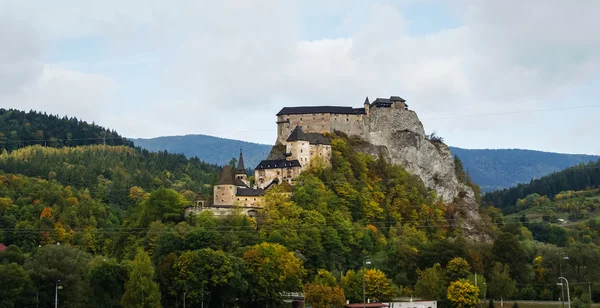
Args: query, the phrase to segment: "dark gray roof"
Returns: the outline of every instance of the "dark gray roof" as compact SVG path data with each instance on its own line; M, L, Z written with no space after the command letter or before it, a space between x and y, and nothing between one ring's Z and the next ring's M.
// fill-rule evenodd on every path
M215 185L235 185L233 174L231 167L232 166L226 165L223 168L221 173Z
M317 133L306 133L305 135L307 138L310 144L316 144L331 145L331 139L327 137L326 138L323 134Z
M381 98L377 98L371 105L371 107L391 107L393 103L390 99Z
M406 100L398 96L391 96L389 100L392 101L398 101L405 102Z
M330 138L326 137L319 133L304 133L300 126L296 126L296 127L292 132L286 141L289 142L301 140L304 141L309 141L310 144L318 144L331 145L331 141Z
M368 95L365 100L364 104L370 104L368 97Z
M296 160L291 160L289 161L284 159L281 159L277 160L262 160L255 169L259 170L264 169L288 168L297 167L301 167L300 161Z
M287 139L286 141L288 142L295 141L304 140L302 141L307 141L309 140L306 135L299 126L296 126L295 128Z
M241 187L247 188L249 186L241 180L236 177L235 176L234 181L236 186Z
M237 191L237 196L261 196L264 194L264 190L263 189L247 188L238 188Z
M236 170L236 174L242 173L245 174L246 172L244 164L243 156L241 148L240 150L240 154L237 167Z
M276 116L282 115L305 114L330 113L331 114L367 114L364 108L341 107L339 106L307 106L305 107L284 107Z

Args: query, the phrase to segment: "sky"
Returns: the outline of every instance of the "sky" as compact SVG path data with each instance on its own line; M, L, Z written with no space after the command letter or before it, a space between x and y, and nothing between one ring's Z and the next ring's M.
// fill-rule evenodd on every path
M401 96L420 117L428 133L436 132L449 145L467 148L518 148L567 153L600 154L598 138L600 111L600 18L600 2L593 0L564 1L560 0L501 1L453 0L359 1L355 0L301 1L275 0L176 0L168 2L153 0L98 1L78 0L0 0L0 107L42 111L81 119L117 130L122 135L133 138L193 134L204 134L268 144L276 140L275 114L284 106L335 105L361 107L365 98Z

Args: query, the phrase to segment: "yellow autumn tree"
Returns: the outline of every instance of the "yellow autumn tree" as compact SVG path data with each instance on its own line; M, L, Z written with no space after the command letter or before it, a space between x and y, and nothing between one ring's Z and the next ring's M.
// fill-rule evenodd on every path
M306 302L310 304L313 308L340 308L344 307L345 299L344 290L338 286L331 286L315 282L316 283L307 284L305 287L305 296Z
M479 302L479 288L475 286L465 279L460 279L460 280L452 282L449 286L447 290L447 296L448 300L452 302L457 307L461 308L472 307Z

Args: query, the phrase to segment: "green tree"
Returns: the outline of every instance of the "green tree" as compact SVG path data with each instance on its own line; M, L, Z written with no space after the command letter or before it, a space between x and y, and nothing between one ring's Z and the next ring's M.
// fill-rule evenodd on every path
M145 200L141 206L142 210L140 221L140 226L148 226L153 221L159 220L163 222L178 222L183 220L183 210L188 204L187 200L175 190L162 187L151 193L147 200Z
M434 266L423 271L419 270L418 273L419 277L415 286L416 295L425 299L434 300L439 300L445 297L446 288L443 271L442 270L440 264L435 264Z
M68 245L45 245L40 248L36 255L26 261L25 266L36 288L39 292L39 299L40 303L45 303L52 302L54 298L56 284L59 279L63 288L59 292L59 305L69 307L87 307L88 305L90 291L85 276L88 269L88 263L90 259L90 255L82 251Z
M447 291L447 299L459 308L470 307L474 307L479 301L479 289L475 286L465 279L460 279L462 280L455 281L450 284Z
M346 274L342 279L342 284L347 298L352 302L363 302L363 279L364 277L365 295L366 297L372 300L385 301L393 299L398 293L398 289L393 283L381 270L375 269L370 269L366 270L361 270L357 272L350 270Z
M20 265L23 265L25 260L23 253L19 247L13 244L8 246L3 253L0 253L0 263L16 263Z
M100 257L91 262L90 263L90 271L88 275L88 278L92 293L91 304L94 307L120 307L120 300L124 292L124 285L127 278L127 270L125 266L113 260L107 260Z
M488 296L492 298L499 298L506 299L511 297L515 293L516 289L516 282L511 277L510 273L509 266L496 262L492 269L487 287Z
M234 280L241 274L236 271L232 258L222 251L215 251L211 249L201 249L203 250L188 251L182 254L172 268L176 272L175 283L180 293L186 292L186 301L193 304L208 303L224 303L233 297L238 296L226 290L235 287Z
M135 308L149 308L160 307L160 293L157 283L153 280L155 271L151 263L150 258L146 252L140 248L131 264L131 269L128 275L128 278L125 284L124 293L121 299L121 305L126 308L130 307Z
M281 293L285 292L297 292L303 290L302 279L306 272L303 267L301 262L293 253L288 251L284 246L277 244L264 243L253 246L243 253L243 259L246 270L245 276L250 286L248 300L259 307L278 305L282 303Z
M471 271L471 267L465 259L460 257L456 257L449 261L446 267L446 273L449 282L455 281L461 279L466 279L469 275Z
M31 303L31 296L35 294L32 283L28 274L21 266L15 263L10 264L0 264L0 290L0 307L12 308L13 307L23 307L34 303Z
M492 248L492 252L495 261L509 265L511 277L515 277L519 281L525 281L525 277L527 276L526 263L526 257L525 252L517 238L510 233L504 232L496 240Z

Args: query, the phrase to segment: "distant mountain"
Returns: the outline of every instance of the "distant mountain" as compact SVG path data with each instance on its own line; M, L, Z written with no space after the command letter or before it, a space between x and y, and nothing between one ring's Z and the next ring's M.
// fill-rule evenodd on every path
M169 136L146 139L130 139L136 145L151 151L161 151L165 150L171 153L178 153L183 154L189 157L197 156L203 161L212 164L224 165L229 163L232 158L238 158L240 149L242 149L244 154L244 160L246 168L254 169L262 159L267 157L271 149L271 145L267 145L204 135L186 135L184 136Z
M452 153L460 158L463 162L464 168L470 175L473 181L482 187L482 191L492 191L515 186L521 183L529 183L532 179L536 179L554 172L582 163L587 163L591 161L597 161L600 157L589 155L567 154L553 153L530 150L512 149L499 149L495 150L487 149L476 150L451 147Z
M599 156L551 153L538 151L513 149L497 150L484 149L480 150L475 150L450 147L452 153L460 158L466 171L470 174L472 180L480 186L484 192L515 186L520 183L527 183L531 180L578 164L597 160ZM181 153L189 157L196 156L208 163L223 165L228 163L232 157L238 157L240 148L243 149L246 168L254 168L262 158L267 156L271 149L271 145L253 143L204 135L187 135L185 136L171 136L146 139L130 139L137 145L152 151L159 151L166 150L172 153Z

